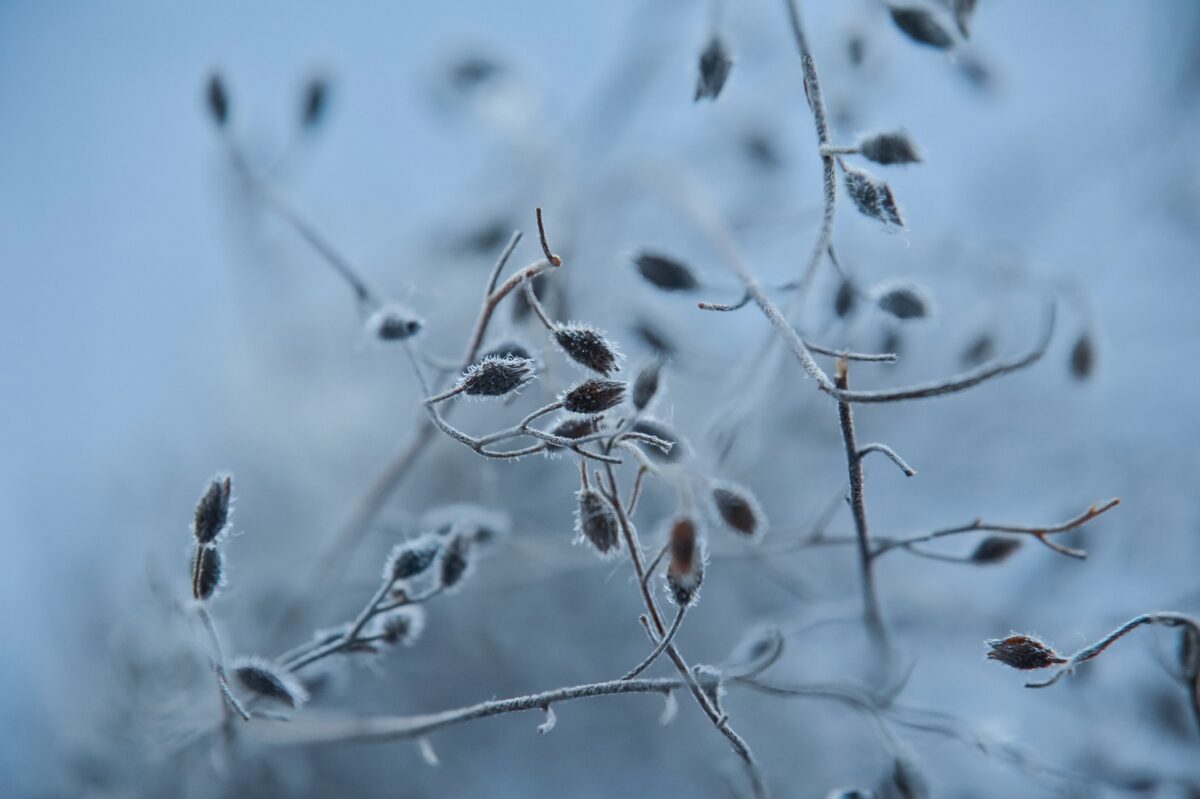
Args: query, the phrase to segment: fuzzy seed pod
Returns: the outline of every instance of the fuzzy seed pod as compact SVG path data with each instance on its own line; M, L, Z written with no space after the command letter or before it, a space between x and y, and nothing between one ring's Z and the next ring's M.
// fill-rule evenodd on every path
M999 563L1005 561L1022 546L1022 542L1016 538L1001 536L988 536L980 542L970 557L970 562L981 565Z
M425 534L396 545L392 550L385 564L383 579L400 581L410 579L426 572L435 561L441 549L442 540L434 534Z
M192 531L198 543L202 545L215 541L227 528L231 507L231 477L227 476L222 477L218 476L210 484L196 506L192 527Z
M324 76L313 76L307 84L304 91L301 107L301 127L310 130L316 128L323 119L328 104L329 86Z
M672 444L670 452L664 452L656 446L642 447L651 460L662 463L676 463L683 459L687 452L687 445L673 430L664 423L658 420L650 418L637 419L631 427L631 431L649 435Z
M893 7L889 8L893 21L899 29L915 42L939 49L948 49L954 46L954 38L934 17L931 13L921 8L913 7Z
M371 637L379 636L382 643L388 646L411 646L417 641L424 629L425 615L422 608L416 605L397 608L375 617L367 635Z
M589 379L569 389L560 398L564 408L568 412L586 415L595 415L611 409L619 404L624 400L627 383L620 381Z
M848 193L861 213L885 223L903 227L905 223L901 215L894 196L888 184L876 178L868 172L843 164L845 185Z
M210 75L206 85L205 98L208 112L216 125L224 126L228 120L230 101L220 73L215 72Z
M459 586L469 574L471 563L469 556L470 542L468 538L462 535L453 535L447 544L443 547L437 564L439 584L443 589L451 590Z
M873 162L884 165L919 163L923 160L921 155L915 144L905 131L893 131L874 134L863 139L859 145L859 150L862 156Z
M853 311L857 301L857 293L853 284L848 280L842 280L838 288L834 301L834 309L835 313L838 318L845 318Z
M530 350L521 343L516 341L508 340L500 343L493 347L483 354L483 358L491 357L502 358L514 358L533 361L534 360Z
M576 323L559 327L553 331L553 335L556 342L566 355L579 364L604 376L619 370L618 362L622 356L605 338L601 332L587 325Z
M703 580L704 568L704 558L703 543L699 538L696 522L688 517L679 517L671 526L669 547L670 559L666 578L669 597L678 605L689 606L696 600Z
M205 601L211 598L219 587L223 585L223 569L221 555L215 546L199 545L193 560L193 595L196 600Z
M712 488L711 497L718 514L727 526L734 531L751 538L759 536L765 531L766 525L765 516L753 495L746 489L731 483L717 483Z
M715 100L721 92L730 72L733 63L730 58L724 44L719 36L714 35L701 53L699 61L699 73L696 86L694 101L705 99Z
M1070 357L1070 371L1075 378L1081 381L1088 379L1094 370L1095 354L1091 337L1087 333L1083 333L1073 346Z
M892 284L880 288L877 303L880 309L901 320L906 320L922 318L929 316L931 312L931 302L919 287L909 284Z
M521 358L488 356L473 364L464 372L459 381L463 394L475 397L497 397L504 396L525 386L535 377L535 367L532 360Z
M657 288L666 291L692 291L700 287L700 282L689 267L680 261L664 255L643 251L634 258L638 271L645 280Z
M384 341L400 341L408 339L416 335L423 327L423 321L406 308L395 304L389 304L378 309L369 316L365 324L366 333L374 338Z
M645 410L658 392L660 384L660 376L663 365L663 361L659 360L648 365L641 370L635 380L632 393L632 402L636 410L641 411Z
M591 489L581 489L577 494L578 503L576 513L575 529L577 534L577 541L588 541L602 557L611 557L620 550L620 535L617 517L611 505L601 494Z
M562 419L549 431L552 435L562 438L574 440L590 435L599 431L602 419L601 417L588 417L582 418L575 416L571 416ZM562 448L555 444L545 442L546 451L553 453L559 452Z
M987 653L987 658L1021 670L1031 670L1044 668L1067 662L1047 645L1033 637L1019 634L1003 639L993 639L986 642L990 649Z
M278 702L296 710L308 700L307 693L293 675L279 669L273 664L261 658L243 658L235 662L231 670L233 675L242 686L258 696Z

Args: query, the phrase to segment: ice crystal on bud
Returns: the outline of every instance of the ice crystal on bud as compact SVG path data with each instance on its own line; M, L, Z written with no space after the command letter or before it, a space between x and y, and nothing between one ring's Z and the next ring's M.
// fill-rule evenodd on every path
M594 415L609 410L622 402L625 395L627 383L619 381L589 379L567 390L561 397L564 409L569 412L587 415Z
M690 268L685 264L671 257L647 251L644 251L635 256L634 261L641 276L655 287L665 291L691 291L700 287L700 282Z
M612 344L608 342L602 333L593 327L578 322L558 327L552 333L557 344L568 357L583 366L605 376L619 369L619 361L622 357Z
M249 691L261 697L281 703L294 709L303 705L308 699L307 693L299 682L292 674L261 658L252 657L240 659L234 663L231 670L238 683Z
M711 493L713 503L720 517L729 528L747 537L761 536L767 526L765 516L754 496L745 488L731 483L721 482L714 484Z
M607 557L616 554L619 549L620 542L618 521L611 505L601 494L591 489L582 489L577 493L578 502L575 527L579 540L586 540L603 556Z
M366 333L374 338L384 341L400 341L408 339L420 332L423 327L422 320L406 308L395 304L389 304L378 309L369 316L365 324Z
M217 476L210 484L196 506L192 527L192 531L198 543L207 544L217 539L227 528L231 509L232 491L231 476Z
M1031 670L1045 668L1053 665L1067 662L1047 645L1031 636L1018 634L1002 639L993 639L986 642L990 649L987 653L987 658L1021 670Z
M536 376L533 361L524 358L488 356L469 366L460 379L460 385L464 394L475 397L497 397L506 395L523 387Z
M905 223L901 215L894 196L888 184L876 178L868 172L843 164L845 185L848 193L861 213L885 223L903 227Z
M923 160L921 155L915 144L905 131L893 131L874 134L863 139L859 145L859 150L862 156L878 164L885 165L918 163Z
M680 517L673 522L670 532L669 549L670 559L666 579L669 597L678 605L689 606L695 602L703 580L704 564L704 547L699 535L696 522L691 517Z

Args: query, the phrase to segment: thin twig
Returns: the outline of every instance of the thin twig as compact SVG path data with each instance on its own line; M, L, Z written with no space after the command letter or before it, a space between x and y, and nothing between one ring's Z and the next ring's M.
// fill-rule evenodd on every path
M893 449L881 443L871 443L860 448L857 453L857 459L861 459L871 452L877 452L884 455L892 461L906 476L911 477L915 475L916 471L909 466Z
M686 605L680 605L671 626L649 655L633 669L620 679L631 680L637 677L653 664L666 647L670 645L681 626L687 607Z

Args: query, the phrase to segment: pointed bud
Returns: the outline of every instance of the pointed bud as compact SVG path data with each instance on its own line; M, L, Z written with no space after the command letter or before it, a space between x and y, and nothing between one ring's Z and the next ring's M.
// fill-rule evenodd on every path
M1014 553L1021 548L1022 543L1019 539L1002 536L988 536L980 542L970 557L970 561L975 564L984 565L999 563L1005 561Z
M721 92L731 70L732 62L723 42L719 36L714 34L700 55L699 64L699 71L694 100L707 99L715 100Z
M281 703L295 709L301 706L307 701L308 697L304 689L292 674L281 670L273 664L261 658L243 658L235 661L231 673L244 688L261 697Z
M753 538L762 534L766 527L765 517L757 501L747 489L731 483L723 482L714 484L711 494L714 505L721 518L729 528L745 536Z
M901 320L924 318L930 315L932 304L921 288L910 284L895 283L880 287L878 291L878 307L882 310Z
M383 579L400 581L410 579L426 572L435 561L441 549L442 540L434 534L425 534L396 545L389 555L385 564Z
M578 323L560 326L552 333L556 342L566 355L576 362L607 377L611 372L619 370L620 353L607 341L601 332L590 326Z
M889 9L894 22L899 29L915 42L939 49L948 49L954 45L954 39L951 35L936 19L930 12L924 9L915 7L893 7Z
M620 536L618 520L610 503L597 491L590 489L581 489L577 494L578 502L575 527L578 541L586 539L602 557L609 557L616 554L620 547Z
M206 85L205 98L208 111L215 124L219 126L224 126L228 120L230 102L221 75L214 71L209 77Z
M704 564L703 542L699 538L696 522L688 517L681 517L675 520L671 528L669 545L670 559L667 574L668 595L677 604L684 606L691 605L696 599L703 580Z
M219 552L215 546L200 545L193 559L193 595L195 599L202 601L210 599L223 584L223 573L222 560Z
M1094 369L1095 355L1094 348L1091 337L1087 333L1083 333L1073 346L1070 357L1070 371L1075 378L1082 381L1090 377Z
M905 131L893 131L874 134L862 140L859 145L859 150L862 156L878 164L885 165L918 163L923 160L921 155L915 144Z
M231 507L231 477L225 476L214 479L196 506L192 527L192 531L199 544L209 544L218 538L227 528Z
M624 400L627 384L620 381L589 379L566 391L561 397L564 409L572 413L594 415L608 410L618 405Z
M506 395L523 387L536 377L533 363L530 359L488 356L470 366L460 378L459 384L464 395L476 397L497 397Z
M834 310L837 317L844 318L850 314L854 309L857 299L857 293L853 283L848 280L843 279L839 285L834 302Z
M369 316L365 324L365 329L368 335L374 338L385 341L401 341L410 338L420 332L423 326L423 321L406 308L395 304L389 304L378 309Z
M662 360L657 360L642 369L635 380L632 395L632 402L636 410L641 411L646 409L658 392L660 383L660 376L663 365Z
M664 255L644 251L635 256L634 261L641 276L652 285L664 291L691 291L700 287L700 282L689 267L680 261Z
M844 164L844 181L848 193L861 213L885 223L903 227L905 223L901 215L890 187L866 171Z
M1030 636L1024 635L1014 635L1004 639L993 639L986 642L990 649L986 656L991 659L1020 670L1031 670L1045 668L1053 665L1065 663L1065 659L1044 643Z

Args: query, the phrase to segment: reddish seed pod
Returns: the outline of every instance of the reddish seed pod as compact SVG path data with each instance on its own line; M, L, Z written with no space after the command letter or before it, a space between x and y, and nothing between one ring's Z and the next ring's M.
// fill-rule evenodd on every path
M987 658L1021 670L1031 670L1045 668L1052 665L1066 663L1065 659L1060 656L1051 648L1039 640L1030 636L1017 634L1004 639L993 639L986 642L990 649L987 653Z
M620 353L609 343L600 331L585 324L574 323L556 328L553 332L554 340L567 356L579 364L604 376L619 370Z
M594 415L609 410L622 402L624 398L627 384L620 381L589 379L568 390L561 398L564 409L572 413Z
M192 531L199 544L208 544L216 540L227 527L231 508L231 477L225 476L213 480L197 504L192 525Z
M696 521L689 517L679 517L671 526L669 547L670 559L667 574L668 593L675 603L682 606L689 606L695 602L703 580L704 564L703 544L699 537Z
M766 526L765 516L753 495L746 489L731 483L715 483L710 496L720 517L730 529L747 537L755 537L761 535Z

